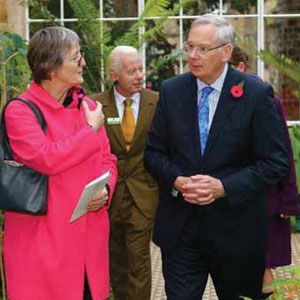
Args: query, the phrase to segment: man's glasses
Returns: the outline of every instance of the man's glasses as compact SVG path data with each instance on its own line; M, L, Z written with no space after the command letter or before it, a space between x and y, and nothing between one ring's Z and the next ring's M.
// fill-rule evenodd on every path
M184 46L184 51L188 53L192 53L194 50L196 54L201 55L205 55L209 52L216 49L220 48L226 45L226 43L214 47L210 47L206 45L195 45L190 43L186 43Z

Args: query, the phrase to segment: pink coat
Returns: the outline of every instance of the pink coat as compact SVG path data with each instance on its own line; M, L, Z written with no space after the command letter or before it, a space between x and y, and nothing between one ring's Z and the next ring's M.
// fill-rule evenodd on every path
M38 171L49 176L48 211L45 216L35 216L9 212L5 213L4 250L4 258L7 283L8 300L83 300L84 274L86 269L93 300L102 300L107 298L109 294L108 248L109 230L109 221L106 207L96 212L90 212L73 223L69 222L71 216L85 184L108 170L113 172L109 182L111 196L115 186L117 176L116 159L111 153L104 126L96 134L86 123L83 107L78 110L78 87L73 90L73 102L66 108L55 100L39 85L32 82L28 90L20 96L30 99L36 103L43 113L48 125L46 137L29 108L23 103L15 101L8 106L6 113L6 121L8 134L15 159ZM90 99L83 96L91 108L95 105Z

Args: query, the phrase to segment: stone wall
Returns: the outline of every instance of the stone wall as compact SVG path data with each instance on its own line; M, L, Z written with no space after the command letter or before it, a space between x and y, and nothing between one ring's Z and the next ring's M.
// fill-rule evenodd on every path
M23 6L21 5L19 0L0 0L0 8L1 6L0 15L0 31L8 31L17 33L24 37L25 37L25 10Z
M0 0L0 8L1 6L0 15L0 31L4 31L8 30L7 17L7 9L6 4L7 0Z

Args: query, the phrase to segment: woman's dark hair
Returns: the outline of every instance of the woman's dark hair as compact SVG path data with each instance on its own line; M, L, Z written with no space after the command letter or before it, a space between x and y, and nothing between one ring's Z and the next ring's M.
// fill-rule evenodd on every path
M235 66L237 66L240 62L244 62L248 69L250 64L249 55L239 47L238 46L234 46L233 49L229 63Z
M49 72L53 71L60 67L63 63L64 58L66 54L74 44L75 45L79 44L80 40L77 34L73 31L67 28L63 27L54 26L52 27L46 27L41 29L33 35L29 42L27 58L29 66L31 70L33 79L36 83L40 84L44 80L49 79Z

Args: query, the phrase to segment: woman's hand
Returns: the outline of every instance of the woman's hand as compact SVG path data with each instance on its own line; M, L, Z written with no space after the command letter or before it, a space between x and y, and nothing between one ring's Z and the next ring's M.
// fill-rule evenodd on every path
M289 219L291 216L289 214L281 213L280 216L280 218L285 219Z
M87 210L90 211L96 211L100 209L107 203L108 199L108 191L106 187L104 187L101 191L97 192L93 199L90 200L87 205Z
M96 103L96 107L94 110L90 110L87 103L84 100L83 102L83 107L85 112L86 118L87 123L96 131L98 131L100 127L104 124L104 115L102 109L102 105L101 103L97 101Z

